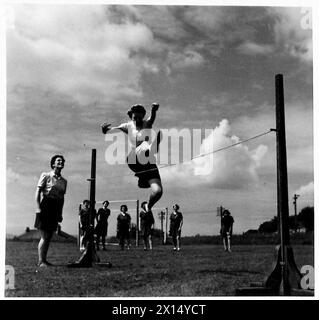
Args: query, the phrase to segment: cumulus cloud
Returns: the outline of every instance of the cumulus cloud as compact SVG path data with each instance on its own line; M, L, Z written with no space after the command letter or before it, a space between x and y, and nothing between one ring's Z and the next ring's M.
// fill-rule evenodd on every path
M10 167L8 167L6 171L7 185L19 185L25 187L29 187L34 186L35 189L36 183L36 182L38 178L34 176L22 174L16 172Z
M302 186L297 190L296 189L295 194L297 194L301 196L313 196L314 192L314 183L313 181L311 182L306 185Z
M21 177L20 174L17 173L12 170L12 168L8 168L6 172L7 178L7 183L14 183L20 180Z
M253 185L258 182L258 175L257 170L260 165L263 158L267 151L267 147L263 145L259 145L256 149L251 150L245 145L240 144L232 148L211 154L207 156L198 158L190 162L172 167L161 169L161 175L164 181L173 184L184 185L205 184L214 188L227 189L238 189ZM231 127L228 120L224 119L219 124L203 141L200 147L200 154L205 154L218 149L231 145L240 141L239 137L231 134Z
M308 62L312 62L312 41L311 10L304 10L301 8L270 8L269 10L271 14L273 14L276 19L274 27L275 40L277 44L283 46L286 51L292 56L298 58L303 61Z
M250 55L265 55L269 54L273 52L273 48L271 45L263 44L258 44L253 42L247 41L246 41L237 48L238 51L243 54Z
M168 60L169 70L174 69L181 69L185 70L185 68L188 68L197 67L203 64L205 61L204 57L198 52L194 50L190 49L186 49L183 53L172 52L168 54Z
M15 5L14 7L15 13L15 28L7 32L8 83L9 87L20 85L45 90L50 90L70 96L80 103L87 104L98 100L109 101L120 96L139 97L142 93L139 83L142 72L158 72L157 68L141 51L148 52L154 50L153 41L153 35L149 28L138 22L123 21L119 23L111 22L111 15L109 7L93 6Z

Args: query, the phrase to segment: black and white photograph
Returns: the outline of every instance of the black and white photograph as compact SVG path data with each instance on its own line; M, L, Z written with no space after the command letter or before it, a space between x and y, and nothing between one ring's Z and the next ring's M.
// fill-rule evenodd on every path
M315 225L314 114L313 7L300 1L298 5L214 4L214 1L175 3L119 3L113 2L65 3L9 2L2 7L5 48L3 53L5 72L3 88L5 93L4 168L5 203L3 224L5 280L4 297L8 299L23 298L139 298L172 298L291 297L314 298ZM203 312L199 305L180 312L197 314ZM117 309L112 314L128 314L129 310Z

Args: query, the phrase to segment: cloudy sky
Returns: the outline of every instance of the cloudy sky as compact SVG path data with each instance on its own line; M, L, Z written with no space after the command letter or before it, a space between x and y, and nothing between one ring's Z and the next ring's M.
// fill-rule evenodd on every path
M35 210L34 193L41 172L50 170L49 161L52 155L60 152L67 158L63 174L68 181L68 189L65 202L63 230L76 234L78 205L88 194L91 148L97 148L97 199L134 199L147 200L149 190L138 190L136 179L125 164L108 164L104 159L110 144L100 132L100 123L108 121L115 125L127 121L126 111L132 104L141 103L148 109L154 100L160 103L155 129L211 129L210 133L202 143L200 152L206 152L232 144L275 127L274 100L274 78L276 73L284 73L290 210L293 215L292 197L295 192L299 193L298 208L313 204L313 133L312 32L309 26L309 11L298 8L251 7L57 5L12 5L10 13L11 21L7 29L7 207L6 229L8 233L21 234L27 226L33 227ZM184 234L218 234L220 221L216 216L216 207L222 205L231 211L235 220L235 234L258 227L260 223L276 215L276 171L275 134L270 134L244 144L189 163L161 169L164 194L157 207L170 207L178 202L184 215ZM110 224L110 234L114 234L116 213L114 209ZM135 220L134 204L128 207ZM208 162L213 159L213 170L209 170ZM161 224L156 216L157 228Z

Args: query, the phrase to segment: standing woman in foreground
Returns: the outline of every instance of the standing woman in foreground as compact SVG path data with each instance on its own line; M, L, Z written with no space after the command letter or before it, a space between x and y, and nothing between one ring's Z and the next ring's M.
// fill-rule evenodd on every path
M64 203L64 196L66 192L67 180L61 176L61 172L64 167L65 160L62 155L56 155L51 158L50 166L51 164L52 171L42 173L39 180L35 196L36 202L36 213L35 228L39 229L41 236L38 246L38 253L39 259L38 263L39 267L45 267L53 265L47 261L47 254L52 237L58 226L58 222L62 222L62 211Z
M159 104L153 102L150 117L144 121L146 110L141 104L133 105L127 113L131 121L122 124L116 127L111 127L111 124L105 123L101 125L103 134L112 133L119 131L129 134L128 135L132 148L126 160L129 167L135 174L138 179L138 186L141 188L151 188L151 192L148 203L145 206L147 212L151 210L154 205L162 196L162 185L160 176L156 161L155 155L158 151L158 147L161 140L161 132L159 132L155 140L151 143L151 129L156 117L156 113L159 108Z

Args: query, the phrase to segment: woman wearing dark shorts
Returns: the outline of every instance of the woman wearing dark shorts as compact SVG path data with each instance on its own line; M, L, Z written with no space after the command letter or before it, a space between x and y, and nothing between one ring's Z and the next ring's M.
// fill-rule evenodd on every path
M157 153L159 144L161 139L161 132L159 132L154 142L150 143L150 141L152 126L155 120L157 111L159 107L159 104L153 102L151 112L151 116L146 120L144 120L146 112L145 108L141 105L134 105L127 113L131 120L116 127L111 127L111 124L105 123L101 125L103 134L113 133L119 130L127 134L128 134L132 149L126 160L130 169L133 171L138 179L138 186L141 188L151 188L151 192L149 200L146 206L146 211L150 211L155 204L161 197L163 192L162 189L162 185L160 176L156 162L155 154Z
M100 240L101 238L103 250L106 250L105 243L105 239L107 235L108 227L108 219L111 212L109 208L108 210L109 201L105 200L103 203L103 207L99 209L96 218L97 224L95 230L97 238L96 239L96 249L99 250L99 246Z
M126 240L127 249L129 250L130 248L130 236L131 220L131 216L127 213L128 209L126 205L121 205L120 208L120 213L117 218L117 238L119 239L119 243L121 250L124 250L124 245Z
M51 164L52 171L42 173L38 183L35 197L37 209L36 210L35 228L39 229L41 236L38 246L38 254L39 258L38 265L41 267L45 267L51 265L47 260L47 254L52 237L58 226L58 222L62 222L62 211L64 203L64 197L67 185L67 181L61 176L61 172L64 167L65 160L62 155L56 155L51 158L50 166Z
M142 210L141 210L140 214L141 226L141 231L144 243L144 249L146 252L148 245L147 247L147 243L149 243L149 249L152 250L152 236L154 223L155 223L152 211L146 211L146 206L147 202L143 202L141 205Z
M181 231L183 223L183 216L179 209L180 208L178 204L173 205L173 213L171 213L170 218L170 232L169 232L172 237L174 246L174 251L180 251L181 239Z

